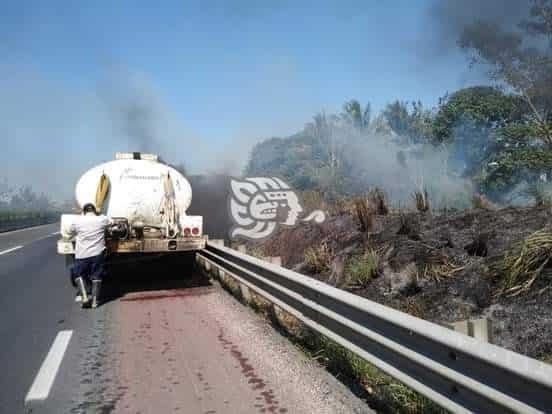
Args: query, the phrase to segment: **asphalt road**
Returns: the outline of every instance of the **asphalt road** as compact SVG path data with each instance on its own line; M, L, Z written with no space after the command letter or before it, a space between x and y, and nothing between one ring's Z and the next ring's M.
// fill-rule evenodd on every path
M368 407L339 382L314 362L310 360L249 309L241 305L219 287L195 272L189 259L174 258L111 268L104 290L104 303L97 310L83 310L73 301L74 293L69 283L64 258L56 255L57 224L0 235L0 335L2 339L0 389L0 413L7 413L235 413L298 413L371 412Z

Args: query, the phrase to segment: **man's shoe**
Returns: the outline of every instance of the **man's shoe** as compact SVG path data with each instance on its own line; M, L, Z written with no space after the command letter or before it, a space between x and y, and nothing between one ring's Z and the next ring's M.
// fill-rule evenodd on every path
M88 303L89 299L86 288L85 283L82 277L79 277L75 279L79 290L80 295L82 299L81 302L83 306Z
M92 300L92 308L96 308L98 306L100 293L101 289L101 281L99 280L93 280L92 283L92 296L91 294Z
M80 293L76 293L78 294L75 297L75 302L77 303L81 303L83 298L82 299L82 295Z

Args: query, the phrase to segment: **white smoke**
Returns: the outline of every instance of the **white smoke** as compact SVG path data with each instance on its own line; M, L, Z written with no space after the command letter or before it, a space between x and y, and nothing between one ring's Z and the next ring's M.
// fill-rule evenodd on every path
M414 144L403 142L399 142L399 138L395 136L375 133L367 133L349 137L344 145L344 158L350 166L353 179L351 187L352 192L364 192L376 187L383 189L387 194L392 203L397 206L407 206L412 205L412 198L415 191L427 190L433 207L440 208L450 207L463 208L468 206L473 192L473 185L471 181L456 175L452 172L448 165L450 156L448 148L444 146L434 146L430 144Z

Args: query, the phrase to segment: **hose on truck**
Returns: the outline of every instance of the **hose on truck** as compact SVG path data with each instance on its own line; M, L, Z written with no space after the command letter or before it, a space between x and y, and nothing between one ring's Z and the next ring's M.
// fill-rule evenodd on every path
M165 230L165 236L171 238L176 237L178 230L178 221L179 217L178 210L176 206L174 187L169 173L167 173L163 180L164 195L161 204L160 209L163 219L163 223Z
M110 185L110 181L108 176L104 172L99 181L97 188L95 202L96 212L97 210L98 214L102 212L105 202L109 193Z

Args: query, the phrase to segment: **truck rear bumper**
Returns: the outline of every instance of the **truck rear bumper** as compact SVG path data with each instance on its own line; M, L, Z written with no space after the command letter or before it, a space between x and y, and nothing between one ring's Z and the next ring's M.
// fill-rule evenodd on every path
M157 239L151 239L116 241L109 241L107 244L109 252L116 253L154 253L176 251L190 251L199 250L205 248L206 238L202 237L198 237L196 238Z
M205 248L207 237L193 237L189 238L165 239L120 240L116 241L112 240L107 242L107 248L109 253L152 253L193 251ZM74 254L74 245L72 241L63 240L58 240L57 247L58 253L64 255L70 255Z

